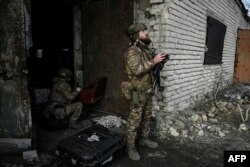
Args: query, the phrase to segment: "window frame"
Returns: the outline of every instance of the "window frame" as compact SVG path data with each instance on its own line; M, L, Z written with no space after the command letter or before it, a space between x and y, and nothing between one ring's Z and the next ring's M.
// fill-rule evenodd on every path
M205 46L204 60L203 63L205 65L219 65L223 63L222 61L223 55L224 43L226 34L227 26L220 21L214 17L208 15L207 18L207 26Z

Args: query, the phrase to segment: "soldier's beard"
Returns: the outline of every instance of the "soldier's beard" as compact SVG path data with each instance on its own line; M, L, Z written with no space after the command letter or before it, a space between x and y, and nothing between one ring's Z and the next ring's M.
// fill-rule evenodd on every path
M151 39L149 38L142 38L144 39L140 39L145 45L149 45L151 43Z

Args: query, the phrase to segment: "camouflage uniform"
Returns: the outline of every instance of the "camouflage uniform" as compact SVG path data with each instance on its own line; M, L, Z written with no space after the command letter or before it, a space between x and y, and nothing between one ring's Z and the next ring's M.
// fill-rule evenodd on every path
M152 70L151 70L154 66L150 52L147 46L141 44L140 42L135 45L130 46L124 56L125 60L125 66L132 88L138 95L138 102L139 103L135 104L135 99L131 99L130 111L129 116L127 122L126 132L127 140L127 145L130 147L134 147L135 138L137 133L137 131L140 127L142 137L148 138L149 127L149 123L152 113L152 105L151 101L152 95L153 79ZM149 99L146 98L149 97Z
M57 76L53 79L53 83L50 94L49 114L53 115L55 113L53 113L55 106L59 105L63 106L65 111L65 115L67 116L71 115L69 119L70 122L76 122L80 116L80 115L82 111L82 103L80 102L71 103L71 101L75 99L78 94L78 92L72 90L70 86L67 82L67 78Z

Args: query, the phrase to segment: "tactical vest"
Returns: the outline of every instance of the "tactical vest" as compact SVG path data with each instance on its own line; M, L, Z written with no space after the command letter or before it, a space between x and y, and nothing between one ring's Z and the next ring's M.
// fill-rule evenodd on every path
M67 104L68 102L67 98L66 100L65 98L61 92L60 91L61 88L60 87L61 83L60 82L56 82L52 87L50 95L50 101L53 102L59 103L62 104Z
M139 101L145 101L146 97L146 93L152 90L153 84L152 61L151 63L152 57L149 50L146 46L136 46L134 45L130 47L124 56L125 60L125 65L126 71L132 87L133 91L138 91ZM138 67L139 65L143 65L149 70L144 70L142 74L138 76L134 75L128 60L128 54L131 53L132 53L132 59L139 60L138 62L129 61L134 63L132 64L135 65L137 65L135 63L138 63Z
M130 64L125 63L126 73L127 71L128 77L132 85L133 89L136 89L140 91L145 91L151 88L152 88L153 81L153 77L152 70L150 70L144 74L140 76L137 76L133 75L133 73L129 65ZM133 51L137 54L134 56L136 56L140 57L140 61L139 63L143 64L144 61L149 61L153 58L152 57L148 49L142 46L142 47L135 46L131 46L128 50L135 50ZM126 54L125 56L125 61L126 59Z

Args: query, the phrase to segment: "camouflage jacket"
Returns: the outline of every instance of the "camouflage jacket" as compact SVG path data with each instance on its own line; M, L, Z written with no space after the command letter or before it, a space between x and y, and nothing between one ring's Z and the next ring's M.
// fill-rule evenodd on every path
M75 99L78 93L78 92L72 90L70 85L63 79L57 78L57 77L53 79L53 84L51 89L50 98L50 102L60 103L63 104L67 104L71 102L71 101Z
M152 88L153 82L152 68L154 67L153 60L152 62L152 57L148 48L148 47L142 45L136 46L134 45L129 47L124 56L125 62L125 66L128 77L132 85L133 89L135 89L140 92L145 92Z

